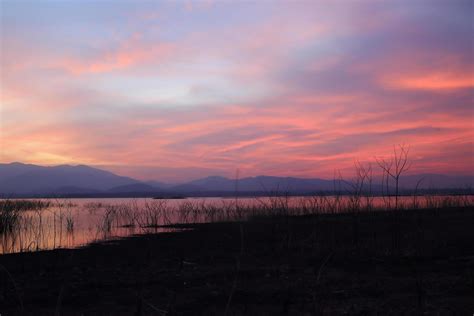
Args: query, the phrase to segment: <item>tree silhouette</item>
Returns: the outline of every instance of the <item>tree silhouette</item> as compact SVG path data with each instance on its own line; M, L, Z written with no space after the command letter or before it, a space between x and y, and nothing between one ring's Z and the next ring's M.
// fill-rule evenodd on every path
M404 144L393 147L393 155L388 161L383 158L376 158L377 163L383 171L382 183L385 178L386 184L386 188L388 193L388 181L391 177L395 182L395 209L398 209L399 185L399 181L402 174L407 171L411 167L411 163L409 163L408 158L410 148Z

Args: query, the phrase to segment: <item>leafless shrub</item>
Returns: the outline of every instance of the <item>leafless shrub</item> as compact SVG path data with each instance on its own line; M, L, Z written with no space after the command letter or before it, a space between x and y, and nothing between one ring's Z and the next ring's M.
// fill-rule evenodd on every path
M381 158L375 158L379 166L383 171L382 186L385 184L386 192L389 197L389 177L395 181L395 209L398 209L399 191L399 184L401 175L405 172L408 171L411 165L408 159L409 151L409 147L403 144L396 147L394 145L393 152L393 156L388 160Z

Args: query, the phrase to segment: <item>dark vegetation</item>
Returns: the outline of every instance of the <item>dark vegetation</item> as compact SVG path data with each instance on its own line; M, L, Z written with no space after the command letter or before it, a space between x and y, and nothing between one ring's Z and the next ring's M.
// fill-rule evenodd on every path
M50 206L50 202L46 201L34 200L2 200L0 203L0 235L4 235L12 232L17 229L20 221L21 212L28 210L40 210L46 208Z
M139 315L246 315L313 314L317 315L350 314L470 314L474 309L474 229L474 209L470 206L382 212L367 212L355 214L319 214L296 216L276 215L272 217L258 217L242 222L179 225L179 228L193 228L177 233L149 234L126 239L95 244L81 249L23 253L0 256L0 312L5 315L27 314L102 315L132 314Z
M0 203L0 209L2 212L19 211L30 210L34 210L46 208L51 205L51 202L42 200L1 200Z

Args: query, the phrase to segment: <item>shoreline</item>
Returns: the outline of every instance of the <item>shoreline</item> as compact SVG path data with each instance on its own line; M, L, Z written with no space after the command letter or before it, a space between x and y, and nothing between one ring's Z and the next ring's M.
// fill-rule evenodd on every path
M158 315L223 315L227 309L228 315L359 314L472 313L474 289L474 231L471 226L474 221L474 209L469 207L444 209L313 215L301 216L260 217L241 222L169 225L169 228L189 228L179 232L140 235L97 243L78 248L0 255L0 313L7 315L43 315L55 313L67 315Z
M346 197L354 194L350 192L314 191L306 192L256 192L252 191L246 192L236 192L225 191L221 192L194 192L182 193L181 196L172 196L179 193L164 194L161 192L133 192L121 194L66 194L62 195L50 194L40 194L36 195L22 194L0 194L0 200L30 200L53 199L139 199L143 198L147 199L168 200L199 199L213 198L232 199L260 198L301 197L310 197L317 196L328 197L335 196ZM425 189L421 189L416 192L412 189L405 192L400 192L397 197L411 197L415 196L419 197L432 196L473 196L474 192L470 189L437 189L431 190ZM371 192L371 197L377 197L396 198L396 193L387 195L383 193Z

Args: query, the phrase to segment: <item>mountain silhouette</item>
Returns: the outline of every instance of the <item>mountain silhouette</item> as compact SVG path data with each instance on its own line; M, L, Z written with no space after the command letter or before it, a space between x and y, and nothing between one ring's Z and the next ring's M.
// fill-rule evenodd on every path
M253 193L266 194L306 194L322 192L333 192L335 185L334 181L325 179L266 176L247 177L236 180L218 176L210 176L179 184L168 184L157 180L141 181L129 177L119 176L107 171L83 165L63 165L47 167L29 164L16 163L0 164L0 193L2 197L27 196L138 196L171 195L175 193L203 196L214 195L249 194ZM409 175L401 177L400 186L402 190L412 190L418 185L418 189L463 189L472 188L474 183L474 176L451 176L435 174L421 174L417 175ZM336 188L341 190L341 193L350 193L351 189L349 181L337 183ZM372 187L374 193L380 192L380 179L375 178Z
M5 195L12 194L36 194L63 192L65 188L74 188L83 192L88 191L99 191L108 190L118 186L135 184L140 182L131 178L119 176L107 171L102 170L83 165L74 166L66 165L47 167L17 163L0 164L0 192Z

